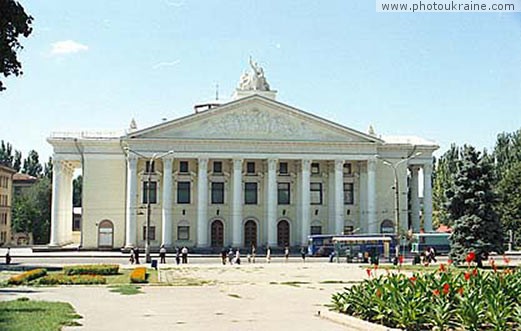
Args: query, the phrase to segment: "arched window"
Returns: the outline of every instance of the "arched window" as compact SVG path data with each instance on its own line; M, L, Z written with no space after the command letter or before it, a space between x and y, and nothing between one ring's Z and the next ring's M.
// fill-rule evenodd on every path
M99 223L98 230L98 247L101 248L113 248L113 234L114 228L113 223L109 220L104 220Z
M223 247L224 245L224 226L222 221L218 219L212 221L211 226L211 247Z
M387 219L381 223L381 225L380 232L386 234L390 234L395 232L394 224L391 220Z
M279 247L283 247L287 245L289 246L290 244L290 226L288 221L286 220L280 220L277 225L277 244Z

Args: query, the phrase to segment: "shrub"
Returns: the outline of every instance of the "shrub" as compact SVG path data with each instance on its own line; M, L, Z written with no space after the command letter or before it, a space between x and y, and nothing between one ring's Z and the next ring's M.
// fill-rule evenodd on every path
M145 283L147 282L146 275L146 268L144 267L137 267L131 272L130 277L130 281L133 283Z
M506 269L502 272L488 271L480 271L471 268L462 271L442 268L436 272L414 274L411 278L401 274L390 274L386 276L373 277L332 296L332 306L334 310L387 326L402 328L408 330L447 330L451 329L478 330L513 330L519 325L521 314L521 270Z
M96 275L70 275L57 274L53 275L49 275L39 279L37 284L44 285L83 285L102 284L106 284L106 279L104 276Z
M26 283L32 280L45 276L47 273L46 269L32 269L34 270L27 271L23 273L13 276L8 280L8 284L15 285L19 285L23 283Z
M114 275L118 274L119 270L119 265L113 264L100 264L98 265L87 265L65 266L63 269L63 273L66 275Z

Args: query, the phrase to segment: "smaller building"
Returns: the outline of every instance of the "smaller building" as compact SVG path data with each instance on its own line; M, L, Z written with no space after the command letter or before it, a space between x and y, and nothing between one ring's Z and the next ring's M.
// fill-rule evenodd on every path
M15 170L9 167L0 164L0 246L8 246L11 242L11 226L12 210L13 180L13 176L16 172Z

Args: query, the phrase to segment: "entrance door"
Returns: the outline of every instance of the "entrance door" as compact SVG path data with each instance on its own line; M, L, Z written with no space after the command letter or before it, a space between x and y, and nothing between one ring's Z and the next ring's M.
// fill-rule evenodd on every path
M214 220L211 225L211 246L214 247L223 247L224 245L224 227L222 221L218 220Z
M103 220L105 221L100 222L99 226L98 239L98 247L101 248L113 248L113 224L112 222L108 220Z
M290 244L290 234L289 225L288 221L284 220L282 220L278 222L277 227L277 243L279 247L283 247Z
M249 220L245 223L244 228L244 243L245 247L251 247L253 244L256 248L257 246L257 226L254 220Z

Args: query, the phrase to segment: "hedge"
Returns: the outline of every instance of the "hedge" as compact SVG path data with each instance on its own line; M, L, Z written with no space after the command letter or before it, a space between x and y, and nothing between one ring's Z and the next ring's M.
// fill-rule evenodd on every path
M15 285L19 285L23 283L26 283L32 280L45 276L47 273L46 269L32 269L34 270L27 271L23 273L13 276L8 279L8 284Z
M119 271L119 265L115 264L101 264L97 265L85 265L65 266L63 269L63 273L66 275L117 275Z
M146 268L144 267L137 267L131 272L130 277L130 281L133 283L145 283L147 282L146 277Z
M49 275L39 279L37 284L44 285L81 285L102 284L106 284L106 279L104 276L96 275L66 275L59 274L55 275Z

